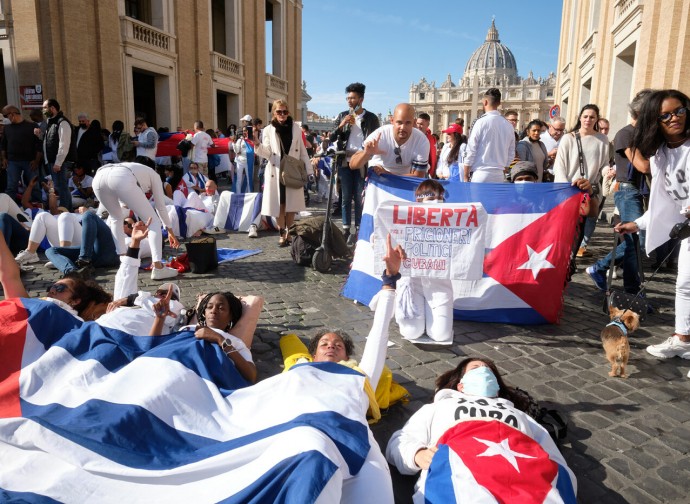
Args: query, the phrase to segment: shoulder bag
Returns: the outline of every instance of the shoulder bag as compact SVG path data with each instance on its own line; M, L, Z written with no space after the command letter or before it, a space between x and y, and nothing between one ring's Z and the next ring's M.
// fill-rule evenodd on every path
M599 188L598 183L592 184L592 192L590 200L590 205L588 217L596 218L599 213L599 200L597 197L599 193ZM574 133L578 150L578 161L580 174L582 178L588 178L585 169L583 151L579 131Z
M308 178L305 164L302 160L291 156L286 151L282 142L282 140L279 135L279 140L281 144L282 154L280 164L280 181L285 187L295 189L302 188L306 185Z

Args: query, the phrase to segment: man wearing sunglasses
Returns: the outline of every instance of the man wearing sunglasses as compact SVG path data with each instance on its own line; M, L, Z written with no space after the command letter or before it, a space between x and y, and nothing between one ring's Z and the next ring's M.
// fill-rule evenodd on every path
M369 135L364 142L363 149L352 156L350 163L351 168L356 168L364 166L368 163L378 175L383 174L391 174L401 176L410 176L425 178L427 174L430 144L425 135L415 127L416 113L413 105L402 103L396 106L390 124L382 126Z
M549 161L552 166L556 156L559 143L565 132L565 120L561 116L550 119L548 129L540 134L540 139L544 144L547 150Z

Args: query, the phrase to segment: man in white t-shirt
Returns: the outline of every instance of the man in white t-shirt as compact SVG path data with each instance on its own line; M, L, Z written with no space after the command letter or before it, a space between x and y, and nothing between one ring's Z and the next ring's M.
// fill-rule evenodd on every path
M561 117L555 117L550 120L547 131L541 132L540 139L544 144L547 151L550 165L552 165L555 159L559 143L565 132L565 120Z
M368 163L377 174L387 173L402 176L413 176L425 179L427 173L430 145L428 139L422 132L415 128L415 110L413 106L405 102L396 106L390 124L382 126L377 129L366 138L363 145L364 149L353 155L350 161L350 167L360 167Z
M471 129L464 161L464 182L478 182L501 183L505 182L504 169L508 167L515 157L515 136L512 124L505 119L497 109L501 102L501 92L496 88L490 88L484 95L482 102L485 112L475 123Z
M208 149L213 146L213 139L204 130L203 122L199 120L194 123L195 134L192 136L191 142L194 146L193 156L192 157L192 162L197 163L199 170L204 176L208 176Z

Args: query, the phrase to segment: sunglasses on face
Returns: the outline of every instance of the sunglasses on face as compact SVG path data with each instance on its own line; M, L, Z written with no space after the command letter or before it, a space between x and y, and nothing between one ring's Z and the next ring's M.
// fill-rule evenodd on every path
M47 292L49 293L53 292L58 293L62 293L66 291L71 291L71 288L67 285L63 283L56 283L49 287Z
M276 110L275 112L276 114L281 116L288 115L288 111L286 110Z
M124 225L128 227L129 229L133 229L133 223L131 222L126 222L128 221L124 222Z
M673 111L662 114L658 116L658 120L663 123L669 123L674 115L679 118L685 116L687 112L687 107L680 107Z
M394 149L394 153L396 156L396 164L403 164L400 147L395 147Z
M155 290L154 296L157 297L163 297L167 296L167 290L160 289L156 291ZM177 301L179 301L178 296L173 292L171 295L171 299Z

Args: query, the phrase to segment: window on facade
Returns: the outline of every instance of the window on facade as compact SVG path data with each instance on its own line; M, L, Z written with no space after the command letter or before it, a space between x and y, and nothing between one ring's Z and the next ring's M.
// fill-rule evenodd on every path
M553 97L554 95L553 91L552 89L548 89L546 95L548 97Z
M421 100L425 100L425 94L424 92L420 92L419 95L419 99Z
M281 20L283 4L270 0L266 0L265 6L266 10L265 28L266 52L266 72L282 78L282 62L281 58L282 36L282 24Z
M147 24L151 24L151 4L150 0L125 0L125 15L132 18Z
M213 50L237 60L235 28L236 24L235 13L235 0L212 0L212 30Z

